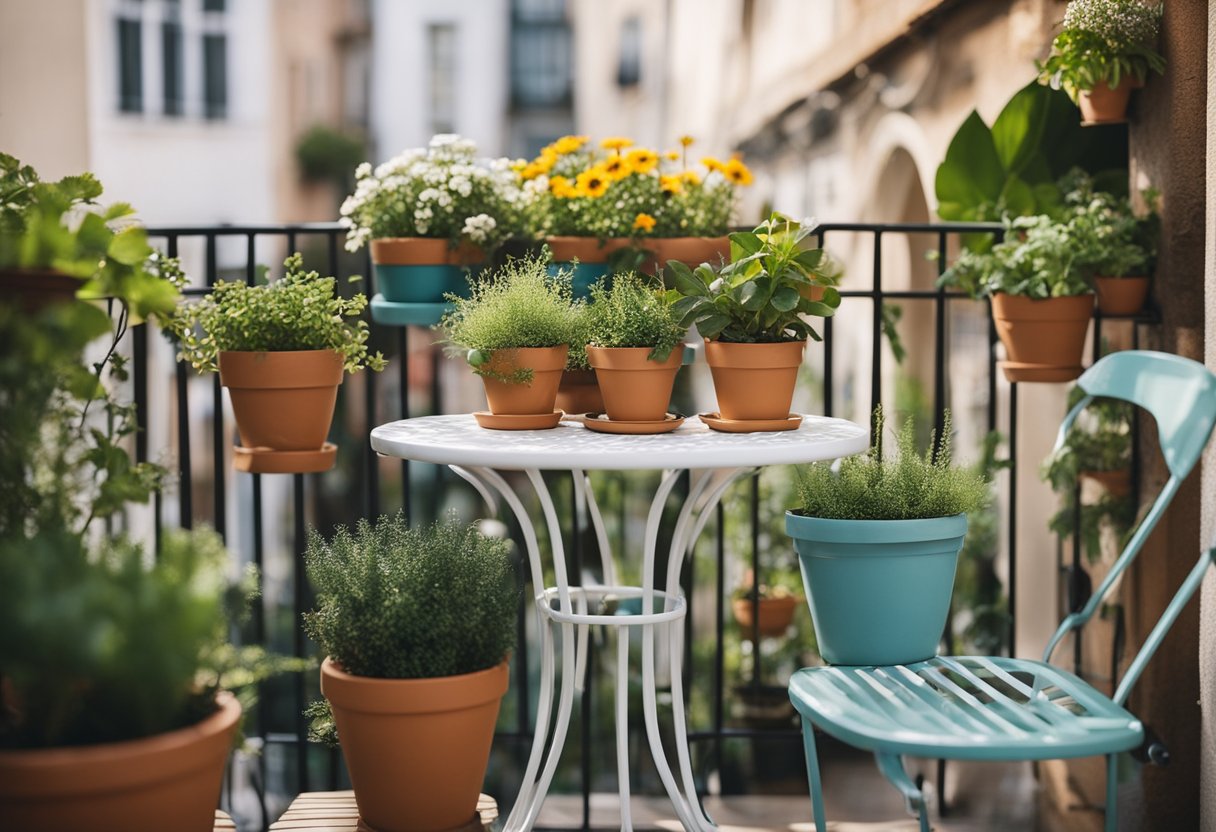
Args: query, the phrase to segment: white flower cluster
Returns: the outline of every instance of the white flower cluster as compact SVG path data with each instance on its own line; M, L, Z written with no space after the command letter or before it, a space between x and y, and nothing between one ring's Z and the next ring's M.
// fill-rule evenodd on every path
M1159 4L1151 6L1137 0L1072 0L1066 10L1063 25L1064 30L1085 30L1097 34L1114 47L1153 45L1158 36L1162 8Z
M492 217L483 213L466 219L461 232L473 242L479 244L486 242L497 227L497 221Z

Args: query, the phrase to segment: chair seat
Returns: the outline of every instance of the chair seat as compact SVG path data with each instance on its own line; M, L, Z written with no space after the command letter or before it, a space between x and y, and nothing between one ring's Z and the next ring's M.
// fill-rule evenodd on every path
M854 746L878 752L953 759L1004 760L1055 759L1121 752L1137 747L1143 740L1143 726L1134 716L1075 675L1041 662L997 657L952 657L936 658L905 666L877 667L822 667L799 670L790 680L790 699L802 716L823 731Z

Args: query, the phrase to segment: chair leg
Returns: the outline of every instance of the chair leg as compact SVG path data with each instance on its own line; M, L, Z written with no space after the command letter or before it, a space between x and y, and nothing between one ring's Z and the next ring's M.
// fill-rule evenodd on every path
M927 806L925 802L923 793L908 776L899 756L883 752L875 752L876 762L880 771L889 782L903 794L908 812L918 817L921 832L931 832L929 823Z
M1117 832L1118 823L1117 814L1117 770L1118 754L1107 754L1107 774L1105 819L1104 828L1105 832Z
M804 716L801 720L809 784L816 832L826 832L827 828L823 803L822 789L815 742L814 737L814 726L811 721Z

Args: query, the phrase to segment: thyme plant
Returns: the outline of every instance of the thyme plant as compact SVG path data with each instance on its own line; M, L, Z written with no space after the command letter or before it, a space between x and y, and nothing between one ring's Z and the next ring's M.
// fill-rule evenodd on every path
M681 326L661 290L648 285L636 274L628 273L615 276L608 287L604 280L594 285L591 291L591 303L586 310L589 343L593 346L611 348L650 347L649 360L664 362L685 337L686 328Z

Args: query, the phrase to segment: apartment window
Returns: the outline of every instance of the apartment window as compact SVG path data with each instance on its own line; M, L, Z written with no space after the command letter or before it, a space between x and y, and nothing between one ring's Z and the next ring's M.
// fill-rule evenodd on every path
M520 109L549 109L569 106L572 96L572 71L571 34L567 20L564 0L513 0L510 49L511 93L513 105Z
M143 109L142 44L142 25L141 20L121 17L117 21L119 104L120 112L140 113Z
M228 95L227 84L227 38L225 34L209 33L203 35L203 113L207 119L221 119L227 116Z
M642 24L640 18L635 15L626 19L621 26L618 56L617 85L623 88L637 87L641 81L642 61Z
M184 111L184 84L183 35L181 23L174 15L163 20L161 26L161 42L163 113L168 116L181 116ZM171 9L177 4L169 4Z
M226 0L203 0L202 8L204 12L224 12L226 9Z
M430 25L428 32L428 51L430 99L430 127L432 133L450 133L456 130L455 106L456 98L456 44L457 34L455 25L448 23Z

